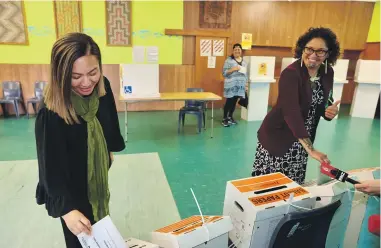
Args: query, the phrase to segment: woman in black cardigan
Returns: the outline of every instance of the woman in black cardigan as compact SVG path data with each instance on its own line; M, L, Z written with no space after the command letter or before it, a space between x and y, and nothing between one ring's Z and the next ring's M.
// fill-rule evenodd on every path
M51 79L44 96L43 103L36 119L35 130L39 170L39 180L36 191L37 203L45 206L49 215L55 218L60 217L63 228L67 248L81 248L77 235L83 232L90 234L91 230L91 225L109 214L109 206L108 171L113 160L112 152L122 151L125 147L120 131L114 98L108 79L103 76L100 49L90 36L79 33L71 33L56 41L53 47L51 57Z

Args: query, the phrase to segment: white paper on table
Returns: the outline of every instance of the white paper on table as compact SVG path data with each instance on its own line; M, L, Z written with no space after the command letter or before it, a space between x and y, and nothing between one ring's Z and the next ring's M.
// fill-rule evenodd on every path
M240 68L239 72L245 74L246 74L247 70L247 68L246 67L240 66Z
M134 46L133 49L133 59L134 63L144 63L145 61L145 47L143 46Z
M147 47L147 62L155 62L157 63L159 59L159 48L156 46L150 46L152 47Z
M213 56L224 56L224 40L213 40Z
M208 67L206 68L216 68L216 57L214 56L209 56L208 59Z
M212 54L212 40L201 39L200 42L200 56L211 56Z
M92 235L90 236L84 233L82 233L77 236L83 248L127 248L124 240L109 216L105 217L92 226Z

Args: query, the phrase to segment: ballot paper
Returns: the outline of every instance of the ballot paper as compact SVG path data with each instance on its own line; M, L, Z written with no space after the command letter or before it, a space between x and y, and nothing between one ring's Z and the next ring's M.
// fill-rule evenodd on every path
M240 68L239 72L243 74L246 74L247 70L246 67L240 66Z
M92 227L92 231L91 236L84 233L82 233L77 236L83 248L126 248L126 244L121 235L111 220L110 216L106 216L106 217L96 223Z

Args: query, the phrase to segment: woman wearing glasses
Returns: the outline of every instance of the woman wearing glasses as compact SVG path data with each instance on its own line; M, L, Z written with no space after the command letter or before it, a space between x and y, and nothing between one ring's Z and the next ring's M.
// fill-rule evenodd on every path
M281 73L279 81L279 93L277 103L273 109L266 116L258 132L258 143L252 172L252 176L255 176L277 172L281 172L299 184L304 184L308 155L320 162L329 162L327 155L314 148L313 144L320 116L329 121L337 115L339 101L333 103L332 92L334 73L332 68L340 54L339 43L335 34L329 28L310 28L306 33L299 37L294 53L294 57L299 59L291 64Z

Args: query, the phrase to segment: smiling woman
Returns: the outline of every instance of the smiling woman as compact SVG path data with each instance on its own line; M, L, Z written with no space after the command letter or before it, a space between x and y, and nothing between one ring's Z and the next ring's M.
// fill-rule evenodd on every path
M252 176L255 176L277 172L281 172L298 183L303 185L305 178L308 155L321 162L329 162L328 157L313 147L315 137L318 124L321 117L327 120L333 119L337 114L339 101L333 103L332 95L333 81L333 67L340 53L340 48L335 34L329 28L311 28L297 40L294 57L299 59L283 71L279 80L279 93L277 104L266 116L258 132L258 143L252 172Z
M55 218L61 218L67 248L80 248L81 246L76 236L82 232L90 233L92 224L109 214L109 203L110 195L108 185L108 171L112 163L113 157L111 152L121 151L126 147L120 132L114 97L108 79L103 76L100 49L90 36L80 33L71 33L56 41L53 47L51 57L51 80L44 95L44 99L36 119L35 131L39 169L39 179L36 192L37 204L45 204L49 215Z

